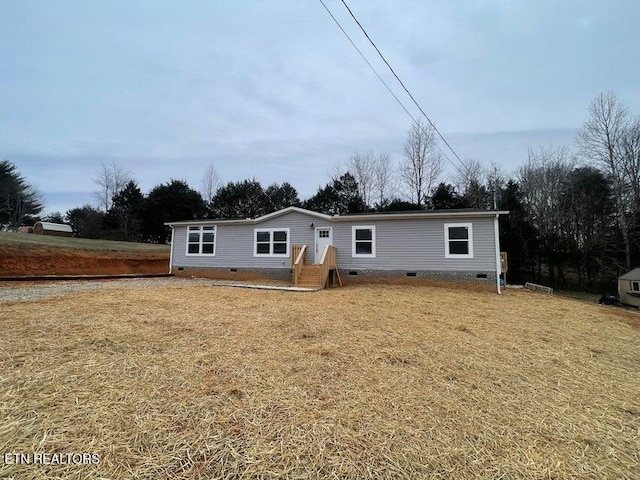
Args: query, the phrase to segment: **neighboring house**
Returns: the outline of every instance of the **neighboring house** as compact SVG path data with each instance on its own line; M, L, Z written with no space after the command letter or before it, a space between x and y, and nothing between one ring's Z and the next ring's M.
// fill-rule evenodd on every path
M34 224L33 231L34 234L46 235L59 236L66 236L70 237L74 234L71 225L56 223L39 221Z
M166 223L172 228L170 273L218 278L256 278L260 276L287 279L291 279L291 270L301 246L307 246L302 255L308 266L320 263L324 252L334 248L335 262L341 277L350 281L376 278L409 277L494 282L499 292L500 256L498 216L509 212L478 210L453 210L358 214L331 216L295 207L290 207L254 219L178 221Z
M625 304L640 307L640 268L636 268L618 278L618 288L620 301Z

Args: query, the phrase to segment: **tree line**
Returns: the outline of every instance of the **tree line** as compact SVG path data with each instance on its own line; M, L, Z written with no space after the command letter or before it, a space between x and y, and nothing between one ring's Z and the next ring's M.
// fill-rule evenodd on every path
M214 165L210 164L204 172L199 190L193 189L184 180L171 180L143 194L131 173L116 163L102 165L96 177L96 204L71 209L64 214L56 212L43 219L70 223L78 236L136 241L167 242L169 233L164 222L200 218L253 218L290 206L296 206L332 215L337 214L462 208L508 210L511 214L501 217L501 248L509 254L509 281L520 282L531 280L557 287L595 290L612 289L614 278L640 263L640 120L612 93L603 93L590 104L586 120L577 133L575 154L568 147L552 148L543 147L531 148L522 166L509 175L496 165L483 166L478 160L467 159L450 181L443 181L444 161L437 147L434 128L418 122L408 130L401 160L396 163L385 153L356 152L344 163L335 166L326 185L320 186L311 198L301 200L295 187L287 182L264 186L255 178L222 184ZM41 197L9 161L0 163L0 223L15 225L37 219L43 208Z

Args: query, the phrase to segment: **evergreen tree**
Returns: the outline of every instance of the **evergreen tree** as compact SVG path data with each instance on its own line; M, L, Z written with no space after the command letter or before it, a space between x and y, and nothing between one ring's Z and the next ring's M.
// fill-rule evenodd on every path
M453 185L441 182L433 191L430 199L431 207L436 210L443 209L456 209L469 207L464 198L460 196Z
M304 208L329 215L342 215L352 213L360 213L365 211L366 207L364 202L358 191L358 186L354 176L347 172L338 178L334 179L323 188L319 188L316 194L304 203Z
M65 217L66 223L71 225L77 237L97 239L103 237L103 227L105 215L103 212L90 205L86 205L84 206L71 209L67 211Z
M527 278L527 272L533 273L538 246L538 233L530 222L529 217L522 200L519 184L510 179L498 198L498 209L509 211L509 215L503 215L499 217L501 251L507 252L509 268L506 279L511 282L521 282Z
M107 222L118 230L121 238L127 241L135 241L140 240L142 225L142 212L144 201L144 196L135 181L131 180L126 184L122 190L113 197L112 201L112 205L107 214Z
M209 205L209 215L214 218L225 219L252 218L258 217L270 212L278 209L272 203L259 182L255 178L250 180L245 180L238 182L230 182L217 190Z
M265 191L265 195L268 200L268 206L269 210L274 211L280 210L291 206L295 206L299 207L301 204L297 191L289 182L285 182L280 185L276 183L269 186Z
M40 194L26 180L19 172L14 164L6 160L0 161L0 224L5 224L14 227L18 227L26 216L33 216L39 214L44 208Z
M201 217L206 213L205 205L200 193L190 188L186 182L179 180L171 180L169 183L158 185L151 190L144 202L143 209L143 231L146 238L161 243L166 243L170 233L170 229L164 225L165 222L196 219Z

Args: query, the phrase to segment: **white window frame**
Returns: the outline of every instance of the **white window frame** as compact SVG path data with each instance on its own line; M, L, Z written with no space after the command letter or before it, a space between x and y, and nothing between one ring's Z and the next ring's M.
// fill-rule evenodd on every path
M187 225L186 248L186 256L199 256L210 257L215 256L217 241L217 225ZM203 245L203 233L214 233L213 253L202 253ZM191 229L198 227L197 233L199 234L199 239L198 243L199 247L199 253L190 253L189 248L190 244L195 244L195 242L189 242L189 233L196 233L196 231ZM212 231L208 230L203 230L203 227L211 227L214 229ZM205 242L208 244L209 242Z
M473 241L473 232L472 223L468 222L463 223L445 223L444 226L445 252L445 258L450 259L457 259L474 258ZM468 230L468 240L463 240L453 239L450 241L457 241L461 242L464 241L468 242L468 254L458 254L450 253L450 248L449 229L457 227L466 227Z
M632 292L636 292L640 293L640 281L630 281L630 291ZM635 289L634 287L634 283L636 287Z
M255 228L254 231L253 256L262 258L269 257L275 257L284 258L289 257L290 253L290 228ZM274 253L273 254L274 238L273 232L286 232L287 237L286 246L286 253L282 254ZM269 249L269 253L257 253L257 237L259 232L270 232Z
M357 258L376 258L376 225L352 225L352 257ZM356 253L356 230L371 230L372 234L372 241L371 239L372 247L372 254L360 254Z

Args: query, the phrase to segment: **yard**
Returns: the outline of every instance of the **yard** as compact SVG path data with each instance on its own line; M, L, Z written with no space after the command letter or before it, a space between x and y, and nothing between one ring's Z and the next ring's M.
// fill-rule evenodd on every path
M640 315L554 296L510 290L503 295L443 286L357 286L307 293L260 291L169 280L138 286L131 285L73 293L39 301L0 303L0 448L1 452L99 453L98 465L26 465L0 461L0 478L455 478L637 478L640 465Z

